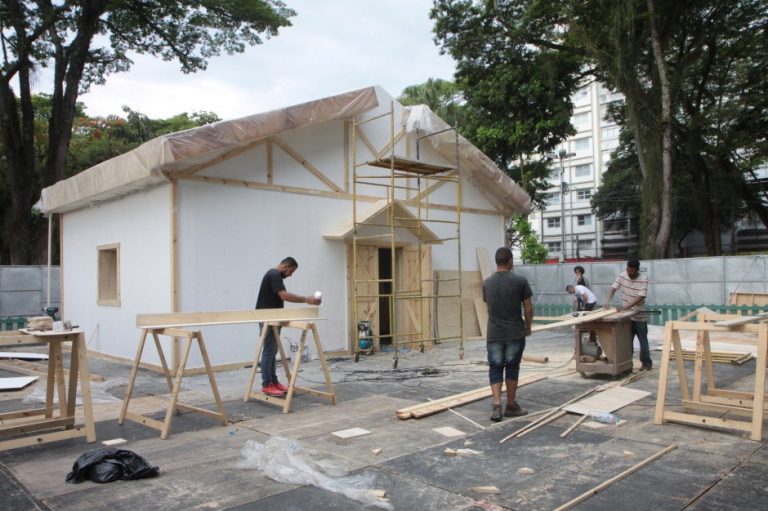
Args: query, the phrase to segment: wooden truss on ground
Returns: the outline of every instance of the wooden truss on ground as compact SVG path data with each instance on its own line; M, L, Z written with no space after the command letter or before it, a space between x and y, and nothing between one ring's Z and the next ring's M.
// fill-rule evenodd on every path
M766 315L744 316L699 313L696 322L672 321L666 323L655 416L655 424L661 424L666 421L726 428L748 433L753 440L761 440L765 408L766 359L768 348L768 325ZM756 349L756 361L753 391L741 391L722 389L716 386L713 365L715 361L710 348L710 332L748 332L755 335ZM680 331L696 331L697 335L692 391L689 387L680 339ZM678 378L683 411L673 411L666 408L666 394L671 360L673 356ZM747 420L723 418L724 414L747 416ZM697 413L701 411L715 412L721 415L705 415ZM707 384L706 391L702 389L705 376Z

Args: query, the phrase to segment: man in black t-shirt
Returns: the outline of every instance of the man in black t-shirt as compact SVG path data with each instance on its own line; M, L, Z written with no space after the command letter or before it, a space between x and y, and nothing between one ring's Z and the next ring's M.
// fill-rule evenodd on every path
M312 305L320 305L321 299L316 297L295 295L287 291L284 284L284 279L289 277L298 269L298 262L292 257L285 257L278 266L267 271L262 279L255 309L264 309L283 308L285 301L296 303L306 303ZM282 397L289 388L278 381L275 370L277 347L277 341L273 329L269 328L265 338L261 356L262 392L272 397ZM260 328L264 328L263 322Z
M518 381L520 364L525 346L525 336L530 336L533 316L532 291L526 278L512 273L512 251L506 247L501 247L496 252L495 257L497 272L483 282L483 298L488 307L487 348L489 367L489 377L493 398L493 403L490 420L498 422L502 420L501 399L502 382L506 381L507 398L503 416L509 417L525 415L527 411L519 406L515 400Z

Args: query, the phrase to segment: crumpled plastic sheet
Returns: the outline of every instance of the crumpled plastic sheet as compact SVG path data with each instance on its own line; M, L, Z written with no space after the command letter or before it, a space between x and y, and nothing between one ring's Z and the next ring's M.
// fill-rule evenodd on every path
M122 401L119 399L108 392L113 388L129 384L126 378L114 378L100 382L90 382L91 400L92 404L103 404ZM36 385L31 392L22 398L22 403L27 404L44 404L46 400L46 389L45 385ZM76 405L82 405L82 401L81 388L78 381L78 386L76 400ZM54 404L58 404L58 392L54 392Z
M364 504L386 509L393 509L389 502L379 501L373 492L373 475L345 476L345 470L327 459L321 459L316 451L304 448L298 441L279 437L272 437L263 444L249 439L241 451L242 459L238 466L242 468L248 468L260 470L268 477L276 481L290 484L311 485L333 492L342 494L346 497Z

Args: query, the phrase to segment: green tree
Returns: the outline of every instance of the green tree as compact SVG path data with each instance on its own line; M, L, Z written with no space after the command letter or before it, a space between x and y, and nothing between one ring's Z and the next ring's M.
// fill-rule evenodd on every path
M435 0L432 16L436 21L435 31L442 48L458 60L458 79L472 82L478 89L476 95L500 99L493 105L496 116L487 131L493 135L509 132L498 128L516 119L547 118L555 126L563 126L562 113L570 113L570 96L588 75L625 95L625 128L631 135L640 176L639 191L641 202L641 252L644 257L666 257L673 232L675 204L672 190L679 174L686 174L699 199L713 196L705 192L730 179L730 189L763 218L764 205L748 182L750 172L766 158L764 137L743 137L747 126L751 133L765 133L766 107L765 80L756 79L768 62L765 44L767 4L759 0L702 0L695 2L667 0L562 0L554 2L539 0ZM535 147L536 140L549 149L568 135L564 131L526 128L522 137L531 136L528 147ZM705 218L713 209L702 208L697 222L714 239L719 223L715 217ZM504 88L511 75L514 88ZM527 113L540 111L547 112L539 117ZM716 172L719 177L696 178ZM530 88L541 92L531 95Z
M126 71L131 67L130 52L152 55L167 60L178 60L184 73L205 70L209 58L225 53L231 54L243 52L248 45L260 44L263 37L276 35L279 28L290 25L289 18L295 14L281 0L93 0L85 2L72 0L5 0L0 6L0 47L3 53L0 71L0 125L11 204L8 224L13 225L10 247L10 263L27 264L36 259L33 247L35 235L31 209L41 187L48 186L63 178L75 119L78 96L93 84L103 83L109 73ZM35 148L35 126L36 114L31 85L36 69L48 66L52 67L51 109L48 115L46 148L40 161Z
M545 262L548 255L548 250L546 246L539 241L537 234L533 230L527 215L518 215L513 217L511 222L507 227L507 241L509 246L519 248L521 253L521 259L523 264L536 264Z
M219 117L213 112L196 112L191 115L184 113L173 116L167 119L151 119L127 107L122 107L127 116L89 117L85 115L85 106L78 101L67 159L65 164L64 177L70 177L99 163L129 151L146 141L161 135L192 128L218 121ZM35 125L35 145L38 161L42 161L47 145L47 121L51 106L51 97L45 94L35 95L32 99L37 117ZM6 210L10 200L7 182L7 169L0 159L0 228L5 232L13 232L10 217ZM8 236L1 236L0 241L0 260L7 260L10 247ZM31 220L35 229L42 229L46 227L46 221L40 215L34 214ZM45 239L38 238L36 248L41 254L45 254ZM53 251L56 259L56 248L54 244Z
M448 80L428 78L427 82L406 87L397 99L402 104L407 106L423 104L427 106L443 120L455 127L460 127L462 123L461 118L463 95L457 84Z

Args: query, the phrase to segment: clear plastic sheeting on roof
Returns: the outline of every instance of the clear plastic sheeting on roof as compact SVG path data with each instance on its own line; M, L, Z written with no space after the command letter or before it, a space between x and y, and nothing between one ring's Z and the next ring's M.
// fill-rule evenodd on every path
M506 174L488 157L463 137L458 135L460 170L462 174L468 174L468 178L499 211L506 215L531 212L532 205L530 196ZM405 107L402 124L407 132L422 136L448 130L423 139L421 143L430 143L438 153L451 163L456 161L456 135L449 125L424 105Z
M284 108L157 137L124 154L101 163L76 175L42 190L41 209L43 213L58 213L77 209L122 196L163 183L173 174L204 165L230 152L257 142L267 137L305 126L336 119L350 118L379 106L375 88L369 87L358 90Z

